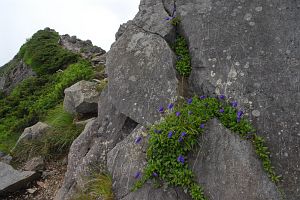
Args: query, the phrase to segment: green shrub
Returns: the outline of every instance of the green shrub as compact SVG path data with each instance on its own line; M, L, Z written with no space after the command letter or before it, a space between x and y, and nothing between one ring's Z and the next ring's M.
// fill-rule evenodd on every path
M0 150L8 152L11 147L13 147L18 135L23 131L23 129L36 123L51 109L57 105L62 101L64 94L64 89L70 86L80 80L89 80L93 75L91 64L85 61L81 61L75 64L72 64L62 72L53 74L34 77L27 79L21 83L7 96L1 99L0 100Z
M59 39L59 35L57 32L50 30L40 30L33 35L31 39L26 42L20 49L20 54L27 65L29 65L34 71L40 75L45 74L55 73L58 69L63 69L67 67L70 63L74 63L78 61L79 56L65 49L58 44Z
M40 139L35 141L23 142L17 146L12 153L16 162L21 162L25 161L34 156L40 155L47 159L67 154L68 150L72 143L78 136L83 130L84 126L82 125L75 125L73 122L73 116L63 110L63 105L61 104L48 111L47 116L43 119L47 124L51 126L44 136Z
M189 51L186 40L181 36L177 36L175 43L175 52L177 56L176 69L179 73L181 76L188 77L190 74L192 69L191 64L191 59L189 53Z
M245 119L242 118L243 113L235 109L236 105L231 106L224 100L225 96L220 96L221 100L214 98L206 98L202 96L201 98L194 97L186 103L181 102L177 107L167 111L168 115L166 115L163 121L151 127L149 132L150 136L147 152L147 165L143 172L143 176L135 185L134 190L139 188L149 179L162 179L172 186L180 186L187 189L192 198L196 200L202 200L207 199L203 193L203 189L195 181L193 172L189 167L186 161L189 152L195 148L197 144L197 140L204 131L205 123L213 118L218 118L225 127L238 134L244 139L251 138L256 148L256 152L262 160L264 169L268 174L272 181L277 182L279 177L275 173L270 161L269 154L263 140L255 134L253 134L254 130L250 123ZM171 104L167 107L172 108ZM160 111L164 110L161 107Z

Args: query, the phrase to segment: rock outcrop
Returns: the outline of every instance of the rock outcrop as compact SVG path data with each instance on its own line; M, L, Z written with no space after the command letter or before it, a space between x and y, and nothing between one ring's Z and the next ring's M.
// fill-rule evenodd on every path
M171 102L176 101L177 95L178 81L176 77L176 71L174 68L176 57L166 41L157 35L146 32L142 29L134 25L130 25L124 33L123 32L122 38L112 45L112 47L107 56L107 61L106 63L109 80L109 94L113 103L118 110L141 124L151 124L158 120L160 117L157 111L160 106L166 106Z
M224 127L218 120L214 119L207 124L207 130L204 134L198 141L199 145L198 149L193 154L189 159L190 165L196 175L196 179L204 188L206 195L209 199L234 199L237 197L240 199L255 200L259 199L280 200L280 195L275 186L271 181L263 170L261 162L258 158L250 141L244 140Z
M27 184L36 179L40 176L38 173L31 171L18 171L13 169L10 165L0 162L0 196L8 193L9 192L13 192L18 190L27 186Z
M0 73L0 91L3 91L4 93L8 93L21 82L25 79L29 77L34 76L36 73L29 67L17 56L16 57L4 66L3 67L3 73Z
M177 13L181 18L180 30L189 42L189 48L192 61L192 73L189 79L192 91L198 94L203 93L210 93L223 94L236 100L240 103L240 107L246 110L259 134L265 138L271 153L271 159L277 173L281 175L283 179L280 185L286 194L287 199L292 200L300 199L300 161L299 157L300 131L300 93L299 89L300 63L300 29L299 2L293 1L237 1L233 0L225 1L214 1L210 0L200 1L181 0L177 2Z
M120 141L121 141L136 127L137 123L119 112L116 109L111 102L111 100L108 95L107 90L106 90L101 93L99 104L98 119L88 122L84 130L78 138L72 144L68 157L68 166L63 185L54 199L59 200L71 198L77 190L83 189L85 181L85 177L88 177L94 171L104 171L106 168L106 154Z
M76 187L82 187L84 181L78 174L89 176L92 164L107 167L113 176L113 186L117 199L141 199L145 200L156 199L191 199L180 188L154 189L148 183L136 192L129 192L134 180L135 171L140 171L145 164L145 156L146 136L138 146L134 140L140 132L141 126L146 126L160 120L158 108L176 100L179 95L179 77L175 70L176 57L171 47L175 34L182 34L188 42L192 68L188 86L182 89L189 90L191 94L212 96L222 94L239 102L238 108L243 110L253 123L258 135L264 136L271 153L271 160L277 173L283 177L278 185L288 200L296 200L300 198L299 127L299 81L300 51L299 42L300 18L297 14L299 6L295 1L242 1L185 0L179 1L141 0L139 12L134 19L121 28L111 49L107 54L106 69L108 76L108 89L102 94L98 110L98 118L73 143L69 156L69 165L64 184L56 198L57 200L69 198L75 191ZM211 199L237 200L244 199L280 199L277 187L268 178L250 143L241 139L227 130L216 121L212 121L205 135L201 139L198 153L191 155L190 161L199 183L203 185L205 194ZM170 18L172 11L182 19L180 25L175 29L166 18Z
M64 109L68 112L74 114L76 113L81 114L97 113L98 109L98 103L99 95L100 95L96 88L97 87L97 83L96 83L83 80L76 83L70 87L65 89L64 91L65 95L64 102Z
M39 122L34 125L30 127L25 128L23 132L19 138L14 148L16 148L18 145L19 144L23 142L32 141L40 139L46 132L50 127L48 124L41 122Z
M60 39L59 44L63 46L65 48L71 51L71 52L79 54L84 58L91 60L93 60L92 62L96 65L97 63L98 65L101 60L101 58L100 56L106 53L103 49L92 44L93 43L89 40L83 41L79 39L75 36L70 36L68 34L60 36ZM99 59L100 57L100 61Z

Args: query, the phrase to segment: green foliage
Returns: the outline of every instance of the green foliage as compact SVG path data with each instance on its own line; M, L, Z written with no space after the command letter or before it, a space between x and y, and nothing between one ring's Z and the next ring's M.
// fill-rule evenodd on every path
M99 199L99 197L104 200L113 200L114 198L113 192L112 189L112 179L110 175L106 174L94 174L87 182L87 183L84 188L85 188L85 190L74 196L73 200L95 200Z
M179 25L181 21L180 17L177 16L171 19L171 24L174 26L178 26Z
M254 145L256 150L256 154L258 155L261 160L263 164L263 167L273 182L278 183L280 180L281 176L277 176L275 172L274 168L271 164L270 157L269 158L270 153L265 145L265 142L263 138L255 134L252 141Z
M37 122L51 109L57 105L62 101L64 93L63 92L65 88L70 86L78 81L83 79L87 80L91 78L93 74L92 66L87 61L81 61L75 64L72 64L62 72L53 74L34 77L27 79L21 83L7 96L1 99L0 100L0 150L8 152L9 150L14 144L17 139L19 134L24 128L32 125Z
M219 100L215 98L204 98L200 99L196 97L188 100L188 103L181 102L174 110L167 110L168 115L158 124L151 127L149 132L150 136L147 154L148 163L143 173L143 177L135 184L134 190L139 188L149 179L157 179L157 177L152 174L157 174L159 178L165 181L172 186L180 186L188 190L189 193L194 200L203 200L207 198L204 195L203 190L195 181L193 172L188 166L186 159L189 152L196 147L198 138L204 131L204 124L213 118L218 118L224 126L237 133L243 138L248 138L254 130L250 123L245 118L238 119L238 113L236 109L232 107L224 100ZM270 178L275 182L277 181L275 173L271 165L268 152L263 140L259 137L255 136L253 139L257 152L263 163L263 167L268 173ZM184 158L184 162L178 158Z
M182 36L178 36L176 39L175 44L175 52L177 56L176 69L179 73L182 76L187 77L190 75L192 67L191 66L191 59L189 53L189 51L186 40Z
M83 130L83 125L75 125L73 122L73 116L70 114L65 112L63 109L62 103L54 108L48 111L47 116L42 120L51 126L47 132L44 137L36 141L23 142L17 146L12 153L16 162L21 162L25 161L29 158L39 155L43 156L45 158L50 159L50 158L66 154L68 151L72 143L76 138Z
M59 38L59 34L56 32L49 29L45 30L40 30L32 36L32 38L23 45L20 50L20 54L27 65L29 65L34 71L40 75L45 74L55 73L58 69L63 69L67 67L70 63L74 63L78 61L79 56L65 49L58 44Z

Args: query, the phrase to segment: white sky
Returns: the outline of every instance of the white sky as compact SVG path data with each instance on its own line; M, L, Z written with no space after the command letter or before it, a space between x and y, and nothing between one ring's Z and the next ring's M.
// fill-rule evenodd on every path
M60 35L64 34L75 35L80 39L85 40L89 39L96 45L108 51L115 39L115 35L121 23L127 22L127 20L132 19L138 11L138 8L140 0L0 0L0 66L2 66L14 57L19 50L22 44L36 32L41 29L48 27L56 30Z

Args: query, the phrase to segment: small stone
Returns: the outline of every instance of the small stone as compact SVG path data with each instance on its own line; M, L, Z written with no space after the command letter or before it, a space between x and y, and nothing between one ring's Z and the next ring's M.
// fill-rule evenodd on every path
M253 116L258 117L260 116L260 111L256 110L253 110L252 113Z
M33 188L31 189L27 189L27 193L28 192L31 194L35 193L37 190L37 188Z
M249 22L250 27L251 26L254 26L255 24L255 22Z
M252 14L251 13L247 13L246 15L245 13L244 20L249 21L252 19Z
M263 8L260 6L258 7L257 8L256 6L255 11L260 12L261 12Z

